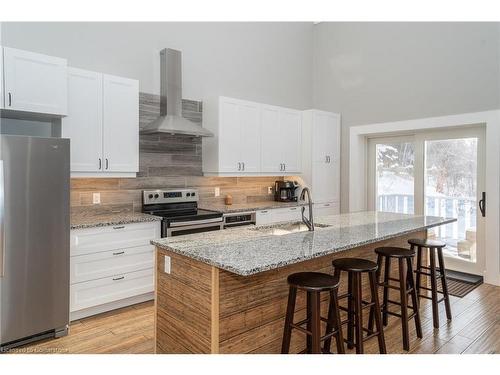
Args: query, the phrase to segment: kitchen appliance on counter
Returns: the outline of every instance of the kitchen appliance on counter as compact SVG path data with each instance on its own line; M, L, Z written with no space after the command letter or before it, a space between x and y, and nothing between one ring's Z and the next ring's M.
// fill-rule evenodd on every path
M256 211L246 212L227 213L223 215L224 219L224 229L239 226L256 224Z
M161 233L162 237L167 237L218 230L223 229L223 216L222 212L200 209L198 207L198 191L195 189L180 189L176 190L149 190L143 191L143 203L142 212L162 217Z
M68 139L5 135L0 135L0 146L0 352L37 340L52 337L59 337L67 334L69 322L69 290L70 222L69 218L70 176L70 143Z
M296 191L299 187L299 184L295 181L287 180L282 181L275 181L275 201L286 202L297 202L297 198Z

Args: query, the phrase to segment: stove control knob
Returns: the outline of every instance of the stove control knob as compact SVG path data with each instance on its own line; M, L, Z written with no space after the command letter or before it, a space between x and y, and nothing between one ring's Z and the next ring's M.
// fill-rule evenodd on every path
M159 194L155 194L154 197L155 199L159 198Z
M153 197L153 194L149 194L148 197L150 199L154 198Z
M191 196L191 193L186 193L187 198L188 197Z
M195 192L193 192L192 191L191 196L195 196Z

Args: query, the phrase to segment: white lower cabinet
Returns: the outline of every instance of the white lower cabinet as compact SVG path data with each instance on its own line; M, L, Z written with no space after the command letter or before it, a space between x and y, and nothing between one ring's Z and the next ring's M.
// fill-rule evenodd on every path
M260 210L256 212L256 225L264 225L290 221L301 221L301 207L297 206L296 207L280 208L276 209Z
M72 312L114 302L136 296L153 292L154 288L154 272L152 268L126 273L75 284L72 285L70 291L70 301Z
M327 202L325 203L315 203L313 206L313 214L314 218L322 217L323 216L336 215L340 213L340 207L339 202Z
M150 222L71 230L70 285L70 318L73 320L122 307L132 304L152 299L154 290L154 246L150 245L150 240L161 237L160 222Z

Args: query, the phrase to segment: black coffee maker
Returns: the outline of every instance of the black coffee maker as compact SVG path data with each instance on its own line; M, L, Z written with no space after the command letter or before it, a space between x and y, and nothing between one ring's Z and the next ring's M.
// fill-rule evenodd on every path
M296 181L285 180L283 181L275 181L275 201L288 202L297 202L297 197L295 191L299 186Z

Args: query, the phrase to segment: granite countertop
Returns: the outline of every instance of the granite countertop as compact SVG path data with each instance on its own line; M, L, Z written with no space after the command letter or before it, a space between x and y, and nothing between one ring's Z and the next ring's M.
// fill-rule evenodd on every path
M70 224L70 229L80 229L98 227L136 223L160 221L162 217L142 213L132 212L110 213L79 212L79 213L71 215Z
M315 220L316 228L314 232L305 231L281 235L277 235L280 231L279 225L274 225L274 235L269 227L262 231L255 226L238 227L226 230L159 239L150 242L158 247L177 253L242 276L251 275L318 257L422 230L456 221L454 218L375 212L371 211L321 217Z
M232 213L252 211L283 208L300 206L307 205L304 201L296 202L289 202L267 201L261 201L263 202L243 203L228 205L221 203L207 203L199 202L199 208L208 210L219 211L225 213Z

